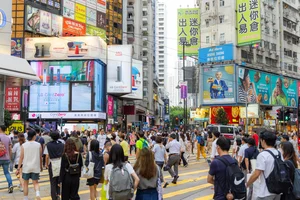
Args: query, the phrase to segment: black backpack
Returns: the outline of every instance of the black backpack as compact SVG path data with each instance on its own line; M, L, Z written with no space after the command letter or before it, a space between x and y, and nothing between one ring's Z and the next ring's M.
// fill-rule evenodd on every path
M247 190L246 189L245 182L245 178L244 174L239 167L237 162L235 161L234 163L230 163L225 159L221 157L217 157L216 159L220 160L225 166L226 164L226 184L221 188L225 189L224 192L225 197L230 193L233 195L234 199L246 199Z
M290 170L288 165L283 161L282 161L280 152L278 150L278 154L279 155L275 156L272 151L268 150L264 150L266 151L272 155L274 159L274 168L268 177L266 179L265 175L264 175L266 182L267 187L270 193L280 194L282 193L286 193L291 187L292 189L292 183L289 171Z

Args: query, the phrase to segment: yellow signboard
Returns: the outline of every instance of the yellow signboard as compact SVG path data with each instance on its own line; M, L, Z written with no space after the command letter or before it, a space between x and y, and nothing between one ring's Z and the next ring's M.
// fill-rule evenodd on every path
M237 0L237 25L238 29L237 36L237 42L238 46L243 46L258 43L261 41L261 25L260 4L260 0Z
M75 6L75 20L80 21L78 22L86 23L86 6L76 3Z
M7 128L5 132L7 134L11 134L9 133L13 130L16 130L20 133L24 133L24 127L22 123L13 123L12 125Z
M177 36L178 54L179 56L183 56L183 44L185 44L185 55L188 56L197 56L198 54L198 50L200 46L200 9L198 8L185 8L183 9L178 9L177 12Z

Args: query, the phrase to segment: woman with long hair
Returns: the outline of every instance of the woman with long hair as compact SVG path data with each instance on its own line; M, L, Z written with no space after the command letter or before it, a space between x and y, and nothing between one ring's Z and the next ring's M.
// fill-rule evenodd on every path
M90 151L88 151L87 156L85 162L85 166L87 166L88 167L90 162L93 162L94 164L94 177L89 179L87 179L87 185L89 186L90 192L90 199L93 200L97 199L97 187L100 182L100 181L102 174L102 167L104 167L104 164L103 155L99 150L99 142L96 140L91 140L90 145Z
M64 149L64 151L61 162L60 177L59 182L62 183L62 200L68 200L70 199L75 200L80 199L78 192L80 183L81 169L83 165L82 158L80 153L76 151L76 147L75 142L71 139L67 139Z
M15 153L15 157L14 162L15 168L18 169L18 165L20 157L21 152L21 148L22 144L26 142L26 141L25 137L23 133L18 133L18 143L17 143L13 146L12 153ZM20 186L20 191L23 192L23 187L24 183L22 177L19 175L22 174L22 165L20 168L19 174L17 176L18 180L19 178Z
M282 143L281 144L282 153L283 155L284 161L289 167L290 176L292 183L294 183L294 179L295 169L298 168L297 159L297 157L293 146L292 143L288 142L284 142ZM284 192L281 196L281 200L294 200L296 199L291 188L290 190L285 193Z
M181 145L181 159L183 162L183 166L186 167L188 166L188 164L185 157L187 143L185 139L185 136L182 132L180 135L179 142Z
M137 175L132 167L129 163L125 162L124 156L124 152L122 146L118 144L113 144L110 150L110 151L108 164L105 166L104 179L104 184L106 185L107 193L107 199L112 199L112 197L110 195L110 190L109 192L110 186L110 180L112 171L116 169L117 168L121 169L124 173L124 168L125 168L134 180L134 185L133 187L134 191L136 190L139 183L139 179ZM122 200L131 199L127 197L126 197L121 198ZM123 184L125 183L120 183Z
M159 194L157 190L157 186L161 188L161 185L157 183L161 181L160 168L156 165L155 161L154 156L150 149L146 148L143 148L140 152L140 154L134 166L134 170L135 170L140 180L137 191L136 196L136 200L158 200L159 198Z

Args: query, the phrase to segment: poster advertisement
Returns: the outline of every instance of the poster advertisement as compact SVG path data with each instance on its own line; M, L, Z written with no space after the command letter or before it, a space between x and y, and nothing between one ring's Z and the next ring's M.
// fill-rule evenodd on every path
M84 5L86 5L87 0L73 0L74 2Z
M238 73L238 102L245 103L249 103L270 104L271 100L271 75L257 70L252 70L245 68L240 67Z
M52 27L51 31L52 29L51 35L54 36L61 36L62 34L62 29L63 17L56 15L52 14L52 26L50 27Z
M143 65L142 61L138 60L132 59L132 74L131 78L132 86L132 92L129 94L122 96L123 98L136 99L142 100L143 98Z
M20 87L7 87L5 90L5 109L9 111L19 111L21 110L20 106L21 98L21 91Z
M113 108L114 102L113 101L113 97L109 95L108 95L107 110L107 112L108 116L112 116L113 114L114 109Z
M85 36L86 34L86 24L82 23L72 20L65 18L63 20L63 36Z
M92 86L93 88L92 82L87 82L79 83L81 82L77 82L75 83L71 83L71 95L72 93L71 100L71 111L90 111L93 109L92 106ZM84 63L86 70L86 79L90 79L93 80L94 76L94 61L89 61Z
M298 101L298 97L297 90L298 92L297 85L297 81L293 79L286 77L279 76L275 75L271 75L271 91L272 99L271 104L273 105L284 106L297 107L298 104L297 99Z
M202 77L203 83L202 81L203 93L203 104L219 104L234 103L235 101L235 97L234 93L235 89L235 71L234 66L228 65L229 66L220 65L219 66L215 66L212 68L209 66L204 66L203 69Z
M61 13L62 1L63 0L27 0L24 2L29 1L30 3L30 5L41 8L41 9L51 13L59 15Z
M106 13L106 9L107 5L106 7L106 1L108 0L97 0L97 10L103 13Z
M180 85L181 100L182 99L186 99L187 98L188 88L188 84L186 80L185 82L181 82Z
M132 46L130 45L110 45L106 48L108 48L108 64L107 68L110 70L107 70L107 93L114 94L127 94L131 93L132 89L132 75L131 71L132 63Z
M199 30L200 22L200 12L199 8L181 8L177 10L177 40L178 52L178 56L182 56L183 52L183 44L187 44L191 46L185 46L185 55L188 56L198 56L198 49L200 45L200 28Z
M237 40L238 46L243 46L258 43L261 41L261 18L260 11L261 13L260 4L261 6L260 0L238 0L236 1L237 5L236 7L237 13Z
M44 11L40 10L40 31L38 31L42 34L49 35L51 35L51 13Z
M26 21L27 21L25 29L28 31L35 32L40 32L40 10L29 5L26 5Z
M238 124L239 122L240 117L239 115L240 111L238 106L225 106L217 107L219 106L214 106L210 108L211 110L210 109L211 116L210 114L211 120L210 118L211 124L217 124L216 120L217 114L219 109L223 108L227 114L229 120L228 124Z
M86 6L76 3L75 6L75 20L80 22L82 23L86 23Z
M98 11L97 10L97 15L96 24L97 22L96 26L105 30L106 28L106 14L102 12Z
M29 111L69 111L70 81L94 81L94 61L60 61L58 62L52 61L48 62L31 62L31 66L41 80L30 86L29 105ZM79 99L83 107L76 107L75 110L84 110L86 109L85 105L88 104L91 106L91 97L82 98L85 93L81 92L76 93L75 99ZM74 90L75 87L78 91L92 87L91 84L80 85L80 83L75 83L70 87Z
M209 119L209 108L198 108L195 110L191 110L190 113L190 118L194 120L195 121L208 121Z
M88 7L86 9L86 23L93 26L96 26L97 16L97 11L94 9L92 9Z
M73 1L69 0L64 0L63 12L63 16L71 19L75 19L75 3Z
M22 55L22 50L23 42L23 38L11 38L11 55L13 56L20 57L21 59Z
M86 35L93 36L98 36L102 38L104 41L106 38L106 31L103 29L101 29L97 27L89 25L87 25L86 28Z
M223 45L212 47L203 48L199 49L199 51L198 60L199 64L210 62L217 62L228 61L233 60L233 50L234 52L233 44L226 44L224 45Z
M86 0L86 3L87 7L91 8L96 10L97 6L97 0Z

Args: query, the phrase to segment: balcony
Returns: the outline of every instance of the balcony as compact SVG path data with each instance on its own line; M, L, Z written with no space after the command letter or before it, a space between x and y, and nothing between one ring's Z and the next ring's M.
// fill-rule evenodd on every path
M127 25L132 25L133 27L134 23L134 19L132 18L127 18Z
M131 13L135 12L134 11L134 6L132 5L128 5L127 7L127 11Z

